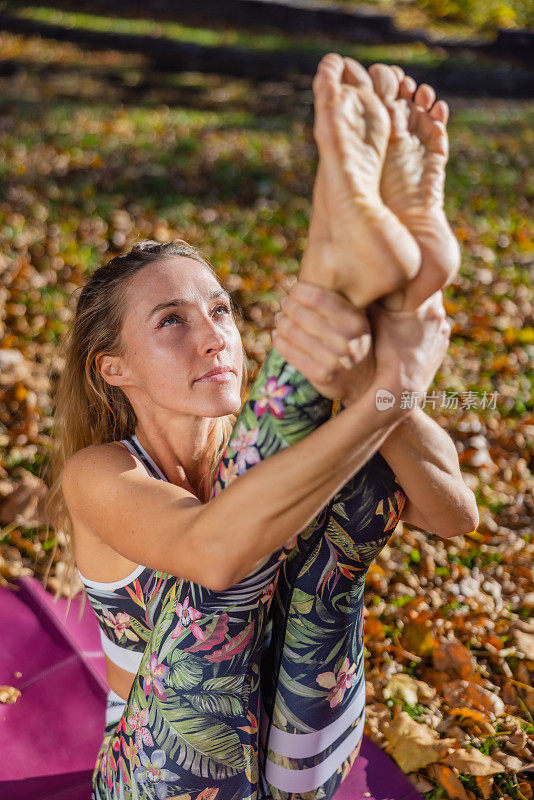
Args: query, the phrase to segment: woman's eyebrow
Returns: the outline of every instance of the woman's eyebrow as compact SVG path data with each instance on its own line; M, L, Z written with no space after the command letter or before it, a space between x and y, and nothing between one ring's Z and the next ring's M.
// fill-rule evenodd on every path
M190 302L182 298L173 298L173 299L159 303L150 311L146 318L148 320L156 313L166 308L192 305ZM229 304L232 300L226 291L222 290L214 290L209 294L208 299L211 300L220 297L224 298Z

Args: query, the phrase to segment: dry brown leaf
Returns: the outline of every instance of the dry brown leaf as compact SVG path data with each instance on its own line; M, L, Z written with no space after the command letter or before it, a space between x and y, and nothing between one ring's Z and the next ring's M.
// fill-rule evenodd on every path
M522 762L519 758L501 750L496 750L492 752L492 759L502 764L506 772L517 772L529 765Z
M475 779L477 786L480 790L483 796L484 800L489 800L491 795L494 781L493 776L477 776Z
M467 793L461 781L451 768L442 764L431 764L428 769L429 776L438 782L438 784L444 788L448 796L452 800L469 800Z
M46 484L39 478L23 468L19 468L16 472L20 482L10 495L4 499L0 507L0 524L6 525L16 519L18 524L34 527L42 525L44 521L44 514L43 503L48 491Z
M436 642L432 634L432 625L427 621L422 622L414 621L409 621L405 623L402 634L399 638L403 647L410 652L423 657L433 652L436 646Z
M373 614L370 614L366 617L364 631L364 640L366 643L371 640L383 641L384 637L384 628L381 622L377 616Z
M391 722L391 713L389 709L385 704L374 702L366 705L365 710L365 726L364 730L365 734L371 738L373 742L382 747L384 742L384 735L385 731Z
M482 776L486 776L501 772L503 772L503 767L500 763L485 755L475 748L461 748L447 755L442 759L442 763L456 768L459 772L472 775Z
M443 696L448 705L452 708L456 708L465 706L483 711L489 716L491 721L505 713L505 706L500 697L494 693L470 681L460 679L451 681L443 687Z
M534 634L516 629L513 632L516 642L518 651L524 654L527 659L534 659Z
M494 726L492 725L484 714L476 710L466 707L452 709L450 715L460 717L459 723L466 721L473 722L488 733L492 735L496 733Z
M14 704L18 699L21 694L21 691L15 687L8 685L0 685L0 703L7 704Z
M440 739L438 733L425 724L418 723L414 720L404 711L400 711L385 730L385 736L388 743L387 752L391 754L401 768L405 773L415 771L440 760L447 748L456 742L452 739Z
M434 649L432 656L435 669L441 671L445 671L450 674L457 674L462 678L470 678L475 672L476 661L471 653L462 643L457 640L442 640Z
M419 700L426 702L432 699L436 694L436 690L424 682L413 678L412 676L403 673L399 673L390 678L383 690L383 695L386 700L392 698L399 698L403 699L410 705L415 705Z

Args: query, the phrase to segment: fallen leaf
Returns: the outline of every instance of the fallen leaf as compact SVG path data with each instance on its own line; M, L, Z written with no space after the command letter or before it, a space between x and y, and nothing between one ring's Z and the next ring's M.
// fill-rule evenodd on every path
M383 695L386 700L392 698L399 698L403 699L410 705L414 705L420 700L425 702L431 700L436 694L436 690L424 682L413 678L412 676L402 673L398 673L391 678L383 689Z
M534 634L529 633L516 629L513 632L517 645L517 649L529 659L534 659Z
M456 740L450 739L440 739L439 734L427 725L415 722L405 711L400 711L394 720L392 720L385 730L385 734L388 744L387 750L405 773L417 770L441 759L442 755Z
M470 678L475 672L476 661L470 651L458 640L442 640L434 649L432 656L435 669L441 671L445 671L451 674L457 673L461 678Z
M0 688L0 703L7 704L13 704L17 701L21 694L20 690L12 686L6 685L2 685Z
M442 764L433 764L429 766L428 772L430 777L437 781L438 784L444 788L449 798L453 800L470 800L461 781L451 768Z
M500 763L485 755L475 748L461 748L449 754L442 759L442 763L456 768L459 772L471 775L486 776L494 774L499 772L503 772L503 767Z
M505 705L499 696L492 692L470 681L456 679L445 684L443 688L443 696L448 705L452 708L465 707L473 708L487 713L492 721L497 717L505 714Z

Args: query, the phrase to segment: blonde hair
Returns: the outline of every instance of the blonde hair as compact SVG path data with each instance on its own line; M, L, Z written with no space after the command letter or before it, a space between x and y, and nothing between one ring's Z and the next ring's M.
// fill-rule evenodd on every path
M67 612L76 587L79 583L74 556L72 523L61 488L62 471L67 460L77 451L93 444L109 443L132 435L135 431L136 417L128 398L121 389L108 383L100 373L95 359L102 354L123 355L124 346L121 335L125 311L126 288L131 277L148 264L177 256L191 258L204 266L217 278L214 269L198 250L180 238L164 243L148 240L137 242L128 253L113 258L94 272L81 290L73 320L60 346L64 365L56 387L54 401L54 422L52 430L52 448L48 465L50 489L45 502L46 522L54 528L55 540L45 582L56 553L58 538L62 539L64 550L64 572L59 576L55 599L62 592L68 596ZM214 419L209 438L210 469L197 489L199 498L203 503L208 501L219 463L237 418L236 413ZM243 376L241 392L243 398L247 386L246 361L243 357ZM86 595L84 590L80 615L83 611ZM239 314L239 310L232 304L232 310Z

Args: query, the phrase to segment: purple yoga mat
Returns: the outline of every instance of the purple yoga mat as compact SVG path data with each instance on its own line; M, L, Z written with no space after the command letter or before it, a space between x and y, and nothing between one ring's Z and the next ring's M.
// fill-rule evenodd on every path
M364 735L360 751L350 772L334 796L334 800L424 800L423 796L415 789L413 785L392 759L377 745L370 739Z
M8 684L21 690L22 694L13 705L0 704L0 799L8 800L90 800L92 772L104 731L105 701L108 688L97 620L88 600L79 621L80 595L73 598L66 618L67 599L61 598L56 602L52 593L45 590L37 578L23 577L16 580L16 589L0 587L0 685ZM352 769L335 796L335 800L424 800L392 759L364 735L360 753ZM22 676L14 677L17 670Z
M45 591L38 579L25 577L16 580L16 588L4 587L0 589L0 684L15 686L22 694L14 704L0 704L0 797L4 800L90 800L92 771L102 739L105 721L105 700L107 689L103 656L98 655L101 648L97 622L91 607L87 602L82 621L78 621L80 596L74 598L65 623L64 616L67 600L60 598L56 604L51 593ZM22 673L21 677L14 676L17 671Z

